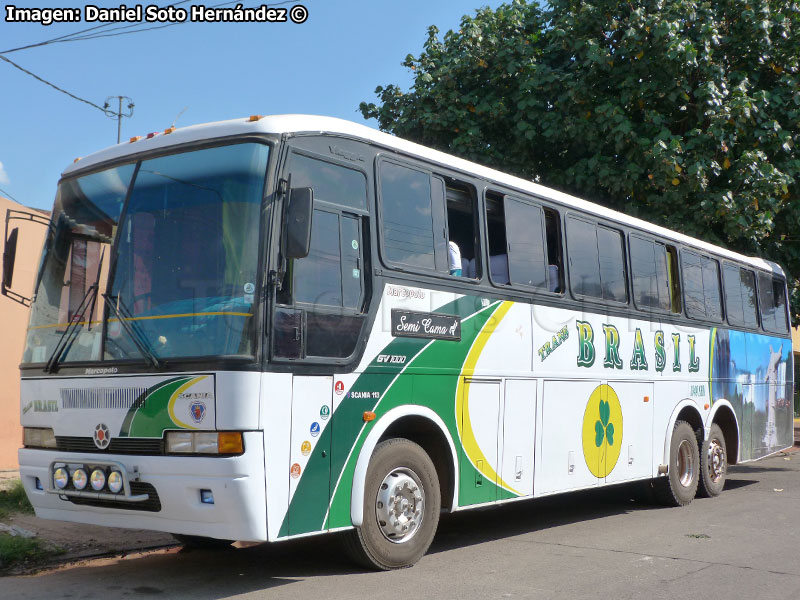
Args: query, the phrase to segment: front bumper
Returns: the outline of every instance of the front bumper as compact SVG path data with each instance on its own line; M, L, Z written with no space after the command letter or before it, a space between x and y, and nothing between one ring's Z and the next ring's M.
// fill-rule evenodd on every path
M263 432L244 432L245 453L235 457L112 455L105 453L78 453L24 448L19 450L20 475L25 489L38 517L49 519L117 527L144 529L233 540L267 541ZM108 463L112 461L121 464L128 473L136 473L140 482L153 487L160 503L159 511L151 512L129 508L125 502L114 502L104 507L74 503L65 496L46 492L46 488L52 488L51 467L53 463L85 464ZM214 505L201 502L200 490L212 490ZM45 489L37 489L37 477Z

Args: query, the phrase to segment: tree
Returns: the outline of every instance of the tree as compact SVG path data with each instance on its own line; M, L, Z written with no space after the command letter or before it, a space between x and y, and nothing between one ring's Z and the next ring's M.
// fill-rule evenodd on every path
M436 27L431 27L421 55L407 57L403 64L414 71L414 86L406 93L394 84L375 89L380 103L360 103L365 118L376 118L382 130L587 198L610 207L741 252L777 260L792 275L793 317L800 318L800 173L800 4L774 0L722 0L711 2L668 0L637 2L552 0L546 8L516 0L492 10L487 7L462 18L460 30L447 32L440 41Z

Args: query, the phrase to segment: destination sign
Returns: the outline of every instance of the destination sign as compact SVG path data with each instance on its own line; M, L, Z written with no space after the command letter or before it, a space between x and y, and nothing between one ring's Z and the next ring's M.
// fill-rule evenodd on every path
M434 313L423 313L393 309L391 313L391 321L392 335L396 337L409 337L461 341L461 318L457 316Z

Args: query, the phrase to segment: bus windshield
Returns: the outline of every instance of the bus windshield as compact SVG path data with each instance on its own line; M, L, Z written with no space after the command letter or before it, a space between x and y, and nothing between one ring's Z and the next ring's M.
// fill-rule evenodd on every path
M252 356L254 349L253 321L258 262L260 212L269 148L263 144L245 143L165 156L122 166L61 182L35 290L23 362L49 364L92 361L147 360L157 365L160 359L207 356Z

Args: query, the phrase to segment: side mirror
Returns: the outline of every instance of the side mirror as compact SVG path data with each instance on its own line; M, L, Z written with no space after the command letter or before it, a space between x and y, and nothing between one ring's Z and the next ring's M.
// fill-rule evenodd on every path
M303 258L307 256L310 250L313 209L313 188L307 187L305 188L294 188L290 190L288 206L286 212L286 226L284 240L284 258Z
M11 232L6 241L3 256L2 289L2 293L5 294L6 290L11 288L12 284L15 264L19 229L15 227Z

